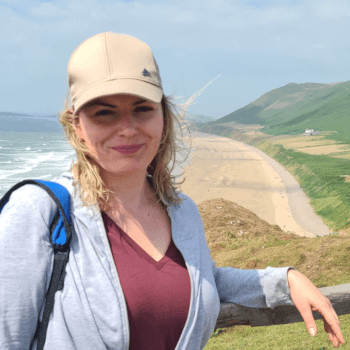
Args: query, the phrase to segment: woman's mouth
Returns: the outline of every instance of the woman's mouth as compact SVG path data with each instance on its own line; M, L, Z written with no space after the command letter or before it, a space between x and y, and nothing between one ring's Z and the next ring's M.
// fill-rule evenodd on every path
M135 145L125 145L111 148L117 151L122 154L132 154L137 152L143 145L144 144L139 144Z

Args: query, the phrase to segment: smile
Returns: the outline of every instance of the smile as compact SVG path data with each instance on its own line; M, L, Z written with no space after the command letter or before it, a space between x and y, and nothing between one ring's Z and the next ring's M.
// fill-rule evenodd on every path
M141 144L137 145L123 146L115 147L111 148L115 150L122 154L132 154L137 152L143 145L144 144Z

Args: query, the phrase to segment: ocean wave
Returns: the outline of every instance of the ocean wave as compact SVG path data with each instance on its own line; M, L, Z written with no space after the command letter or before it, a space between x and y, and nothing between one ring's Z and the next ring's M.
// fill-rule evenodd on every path
M35 153L34 156L36 156L36 158L28 160L28 162L32 164L34 163L34 166L37 166L38 164L52 159L54 155L54 152L48 152L50 153L41 154L39 155Z
M9 177L11 177L18 174L25 173L31 171L33 167L30 167L26 166L28 167L13 169L15 170L0 170L0 180L5 179Z
M50 174L46 175L43 175L35 178L38 179L43 179L52 177L52 175Z

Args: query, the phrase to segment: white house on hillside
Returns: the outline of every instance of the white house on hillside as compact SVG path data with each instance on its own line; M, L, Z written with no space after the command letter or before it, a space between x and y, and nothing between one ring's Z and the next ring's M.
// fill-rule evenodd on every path
M320 135L320 131L314 131L314 129L308 129L308 127L305 131L304 135L307 136L316 135Z
M305 134L308 135L313 135L314 133L314 129L308 129L308 127L305 131Z

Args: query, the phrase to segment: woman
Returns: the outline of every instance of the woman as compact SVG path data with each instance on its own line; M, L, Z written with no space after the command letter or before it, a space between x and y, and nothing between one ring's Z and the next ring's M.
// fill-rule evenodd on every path
M72 55L68 67L70 91L72 105L59 116L67 138L76 151L77 164L55 181L67 187L72 196L71 214L75 232L73 237L63 290L56 293L53 312L48 326L45 349L87 350L95 349L203 349L213 331L220 308L220 301L231 302L251 307L272 307L294 303L302 315L311 334L317 332L311 310L316 310L323 314L325 329L335 347L344 342L337 317L330 303L307 278L290 267L259 270L243 270L217 267L211 259L198 209L191 199L177 191L169 164L175 155L174 109L163 91L157 64L149 47L139 40L130 36L103 32L83 42ZM55 205L45 191L33 185L26 185L13 193L0 218L0 245L5 248L0 258L0 278L2 282L0 341L1 349L28 349L51 277L53 253L48 236L48 227L55 213ZM17 220L19 211L23 220Z

